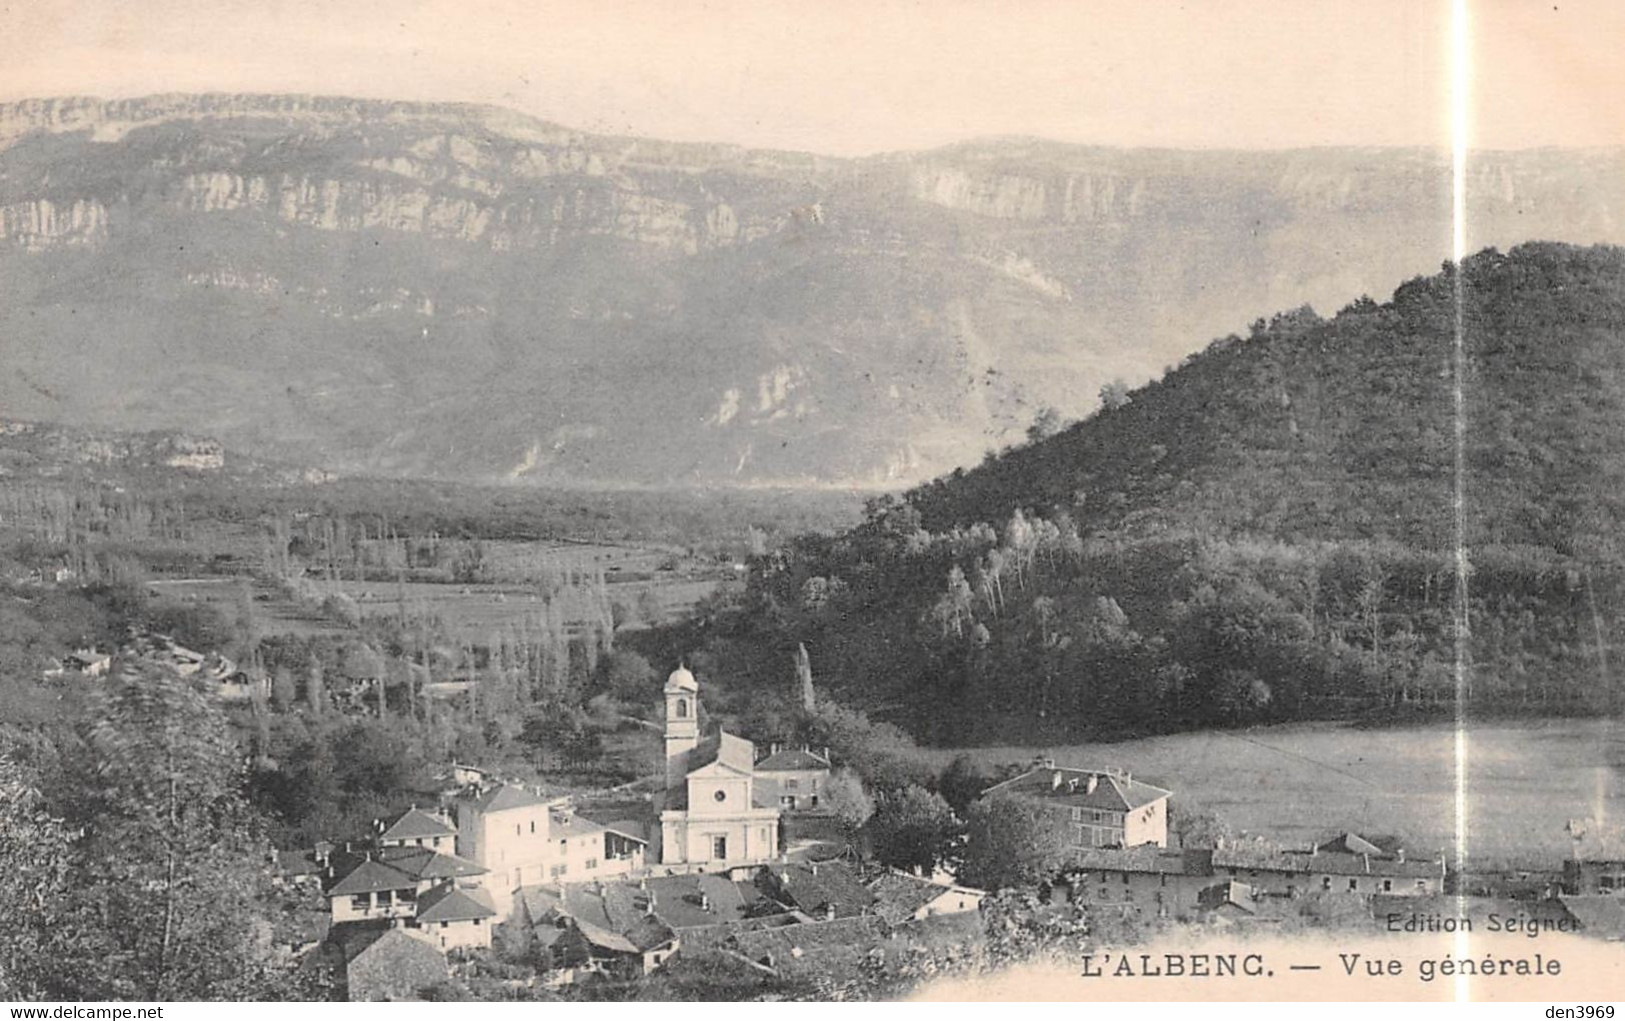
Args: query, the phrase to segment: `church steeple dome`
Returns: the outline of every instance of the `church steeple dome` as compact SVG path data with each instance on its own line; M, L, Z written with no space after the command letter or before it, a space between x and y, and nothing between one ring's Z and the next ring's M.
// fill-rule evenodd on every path
M665 693L688 692L698 692L698 685L694 676L685 666L680 664L669 676L664 689Z

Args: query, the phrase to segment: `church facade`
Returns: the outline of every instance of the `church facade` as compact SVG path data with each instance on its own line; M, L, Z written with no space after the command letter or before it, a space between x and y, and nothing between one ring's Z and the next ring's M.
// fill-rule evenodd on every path
M770 860L779 853L779 812L774 784L761 782L756 773L754 743L721 730L702 738L699 732L699 690L693 674L681 665L669 678L664 688L666 780L660 820L662 864L686 864L703 868L721 868Z

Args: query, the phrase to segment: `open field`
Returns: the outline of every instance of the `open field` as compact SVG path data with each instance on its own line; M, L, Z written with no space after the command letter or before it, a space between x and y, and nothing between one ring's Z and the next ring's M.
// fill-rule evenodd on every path
M310 580L311 589L320 595L342 592L355 600L363 617L396 617L404 607L408 615L441 620L451 638L480 644L498 633L534 626L544 608L539 585L519 578L569 575L584 576L602 569L609 598L627 627L659 623L689 615L700 602L737 576L731 567L678 556L660 548L591 544L502 542L489 544L487 556L509 580L475 584L379 580ZM313 614L276 589L247 576L225 575L154 579L146 584L151 593L173 601L209 604L232 616L247 601L260 633L309 635L342 632L343 628L321 614ZM587 590L566 590L561 608L568 628L581 625L593 610Z
M1175 798L1215 812L1236 830L1282 842L1301 843L1342 829L1401 834L1414 850L1453 849L1456 823L1456 733L1450 724L1360 730L1345 724L1301 724L1241 731L1182 734L1116 743L1047 748L1006 746L970 750L975 757L994 763L1025 761L1049 753L1061 764L1118 767L1175 792ZM1467 854L1476 866L1554 864L1571 846L1564 826L1571 819L1591 819L1591 832L1625 823L1625 725L1616 721L1563 719L1546 721L1476 723L1466 731ZM932 749L921 752L940 767L957 751Z
M536 625L545 605L535 586L516 584L454 584L334 581L312 581L313 588L322 593L342 592L354 598L363 617L398 615L404 602L407 615L439 619L452 637L478 643L509 629ZM621 583L611 582L607 586L611 602L640 611L658 612L662 621L683 615L716 589L719 582L673 575L645 581ZM579 599L565 598L562 605L567 628L576 628L585 622L590 608L584 592ZM650 592L653 603L642 595Z

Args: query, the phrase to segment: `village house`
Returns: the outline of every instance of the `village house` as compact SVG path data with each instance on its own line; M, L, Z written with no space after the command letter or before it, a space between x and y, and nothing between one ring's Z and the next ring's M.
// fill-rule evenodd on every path
M784 915L785 909L760 891L753 881L715 873L693 873L644 879L639 885L648 895L651 908L659 918L685 938L692 933L741 925L756 919Z
M73 671L88 677L106 676L111 666L111 656L91 648L77 649L63 657L62 666L65 671Z
M464 889L451 882L430 889L418 898L417 911L409 926L425 935L442 950L460 947L490 947L492 938L492 927L496 912L483 889Z
M664 688L665 708L666 781L660 804L660 863L687 864L708 870L770 860L779 852L779 811L773 789L758 780L753 742L720 730L701 741L698 730L698 684L691 672L681 666L671 674Z
M1204 910L1202 895L1219 883L1234 882L1245 884L1256 899L1266 897L1293 898L1315 893L1416 897L1442 893L1445 869L1442 860L1408 858L1396 841L1383 846L1349 833L1309 849L1287 849L1222 840L1212 849L1195 848L1180 852L1149 846L1079 851L1063 876L1067 896L1073 903L1131 905L1143 912L1175 919L1198 917Z
M1180 852L1149 844L1128 848L1097 848L1078 851L1064 878L1067 900L1080 904L1132 905L1146 913L1165 918L1189 918L1199 909L1201 892L1214 882L1207 851Z
M1578 850L1563 862L1562 891L1569 896L1608 895L1625 895L1625 855L1598 847L1593 850Z
M448 852L451 831L444 819L414 807L387 826L378 823L374 836L365 846L340 849L322 843L310 852L284 852L276 858L281 881L296 886L313 876L325 886L331 929L336 939L349 940L355 932L386 928L398 929L440 951L461 947L490 947L496 910L477 880L486 870Z
M769 898L809 919L825 921L870 913L876 903L876 893L866 886L851 868L836 862L781 863L762 868L756 875L756 884Z
M677 933L656 914L648 888L632 884L592 882L527 888L520 899L527 922L549 947L555 964L562 967L602 972L622 978L649 974L664 964L681 945Z
M1093 770L1059 766L1046 758L1024 773L989 788L983 794L1005 793L1018 796L1041 807L1057 829L1064 833L1069 847L1079 851L1097 848L1132 847L1146 844L1167 847L1168 801L1171 792L1134 779L1130 773L1111 770Z
M828 750L817 753L806 747L798 749L781 749L775 746L770 754L755 764L755 773L765 788L775 791L779 807L786 812L808 812L820 810L820 794L827 788L831 772L831 766Z
M447 981L450 975L444 955L429 943L398 928L350 929L330 943L345 999L354 1002L415 1000L427 989Z
M418 898L435 887L470 882L484 873L485 869L458 857L418 847L393 847L362 851L357 861L353 852L335 856L334 880L326 890L333 922L372 921L416 918Z
M1222 841L1210 854L1213 876L1242 880L1266 894L1289 897L1311 892L1427 896L1443 892L1446 867L1443 859L1408 857L1402 846L1387 850L1362 839L1360 845L1348 844L1349 834L1306 850L1273 848ZM1378 852L1345 850L1349 845L1374 848Z
M254 676L242 670L238 670L220 679L213 693L219 701L229 703L239 703L269 700L271 688L270 678L266 676Z
M628 824L604 825L576 815L567 798L547 798L517 785L498 783L485 788L471 788L453 800L457 853L487 870L484 885L504 920L512 913L516 892L525 886L620 876L644 865L647 841Z
M886 870L868 881L866 885L874 897L874 911L893 924L922 920L940 915L979 911L985 891L916 876L896 870Z
M456 830L445 818L413 807L388 827L379 825L378 844L382 847L425 847L434 851L455 852Z
M1257 914L1259 895L1255 889L1244 883L1234 880L1226 880L1206 887L1199 892L1196 901L1197 911L1203 920L1224 922L1249 921Z
M1561 910L1561 917L1567 920L1569 931L1577 931L1589 938L1613 942L1625 942L1625 897L1613 894L1593 894L1589 895L1559 895L1552 903Z

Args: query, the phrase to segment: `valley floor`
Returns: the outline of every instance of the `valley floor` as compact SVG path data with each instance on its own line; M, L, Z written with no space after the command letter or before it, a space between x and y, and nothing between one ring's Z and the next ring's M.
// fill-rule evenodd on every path
M1122 768L1175 792L1175 802L1214 812L1237 831L1297 845L1339 830L1401 834L1417 851L1454 850L1456 823L1456 730L1450 723L1365 729L1339 722L1159 736L1119 743L1048 747L1004 746L962 750L989 763L1024 762L1045 754L1062 764ZM1625 723L1604 719L1556 719L1470 724L1465 733L1466 851L1475 865L1551 866L1570 850L1569 819L1586 820L1593 833L1625 822ZM941 767L962 749L928 749L919 753Z

